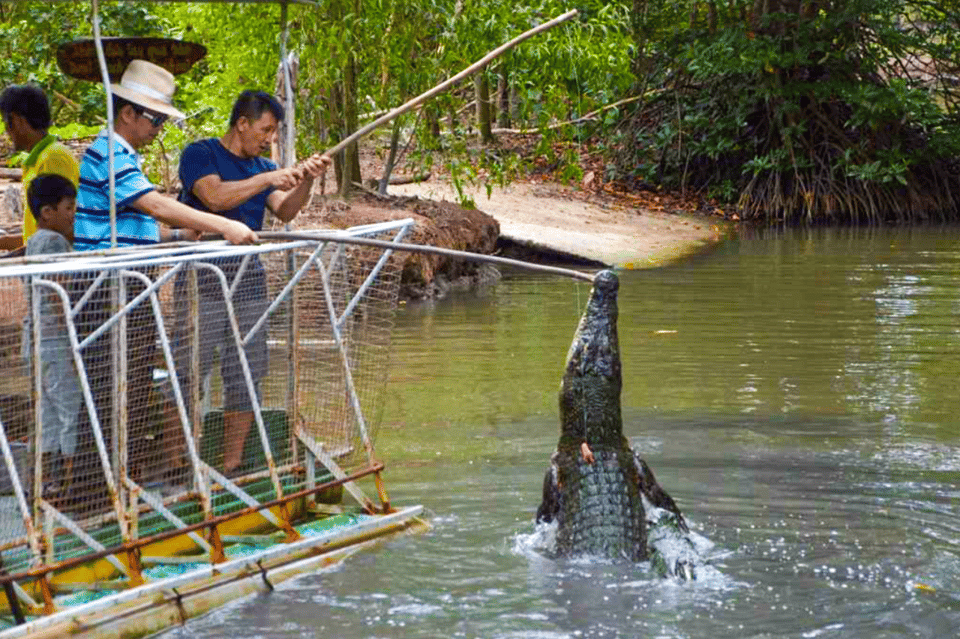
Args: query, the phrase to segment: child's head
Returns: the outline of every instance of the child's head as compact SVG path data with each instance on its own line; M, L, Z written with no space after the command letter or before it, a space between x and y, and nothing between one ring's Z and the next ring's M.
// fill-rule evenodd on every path
M47 173L39 175L32 180L28 189L27 198L29 208L37 223L38 228L46 228L60 233L68 237L72 237L73 220L76 209L76 189L71 181L58 174Z

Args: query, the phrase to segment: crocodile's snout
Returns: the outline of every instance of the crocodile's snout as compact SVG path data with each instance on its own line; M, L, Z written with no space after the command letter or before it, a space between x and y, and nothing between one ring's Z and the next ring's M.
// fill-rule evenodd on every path
M601 327L616 322L618 312L617 299L619 284L619 277L611 270L603 270L595 276L590 300L580 328L581 332L585 329L590 330L597 330Z
M619 287L619 279L615 272L611 270L603 270L596 275L594 279L594 288L603 294L613 294L615 295Z

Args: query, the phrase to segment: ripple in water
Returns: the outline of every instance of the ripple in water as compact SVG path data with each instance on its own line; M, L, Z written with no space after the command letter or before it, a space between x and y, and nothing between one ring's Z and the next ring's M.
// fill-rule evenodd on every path
M556 522L534 524L534 529L528 533L517 533L512 537L511 552L525 558L534 569L555 575L561 579L568 575L581 575L590 574L592 568L600 567L601 575L604 567L618 567L624 570L619 576L625 578L632 573L645 578L632 581L619 581L606 584L607 589L630 590L655 588L686 587L697 590L724 591L746 586L724 575L718 568L718 563L731 556L733 551L720 550L706 537L693 530L694 523L688 519L687 523L691 528L689 536L695 550L705 563L697 566L695 581L687 582L674 578L664 578L655 573L649 561L635 563L618 561L608 558L585 555L567 559L556 558ZM657 519L659 509L654 508L650 515Z

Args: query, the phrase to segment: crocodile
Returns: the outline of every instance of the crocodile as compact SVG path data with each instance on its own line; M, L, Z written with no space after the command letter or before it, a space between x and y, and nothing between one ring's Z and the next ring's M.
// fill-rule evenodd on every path
M559 392L561 435L543 482L543 498L536 515L537 523L557 521L556 552L561 557L587 556L634 561L650 560L663 573L688 579L695 578L694 568L699 561L686 521L673 499L661 488L647 463L633 451L623 433L620 399L622 384L622 371L617 331L619 279L613 271L605 270L596 275L591 295L569 350Z

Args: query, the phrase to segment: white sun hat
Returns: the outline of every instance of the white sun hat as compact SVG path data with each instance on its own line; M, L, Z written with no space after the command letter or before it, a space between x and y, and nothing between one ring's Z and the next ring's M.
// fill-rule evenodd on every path
M130 61L121 78L120 83L111 85L113 94L152 111L181 119L186 116L172 105L172 98L176 88L174 77L168 70L145 60L135 59Z

